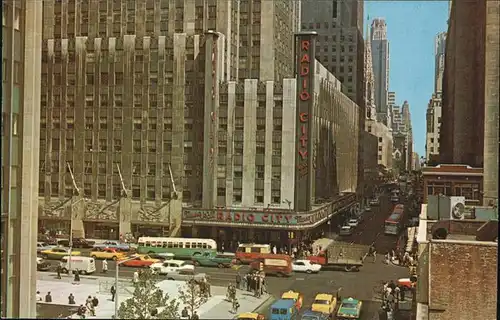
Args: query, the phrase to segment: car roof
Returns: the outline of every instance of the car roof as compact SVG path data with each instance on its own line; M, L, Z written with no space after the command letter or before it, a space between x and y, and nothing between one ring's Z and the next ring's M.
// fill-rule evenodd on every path
M299 297L301 295L297 292L295 292L291 290L290 291L284 292L281 297L283 299L295 299Z
M315 299L320 300L329 300L333 298L333 295L329 294L317 294L315 297Z
M311 315L312 316L318 316L322 317L324 314L320 312L317 311L307 310L303 313L303 316Z
M181 264L185 263L185 261L179 260L167 260L163 262L166 263L172 263Z
M348 225L344 225L343 227L342 225L342 229L349 229L352 227Z
M309 260L301 259L296 259L298 260L294 260L294 262L301 262L310 263L310 261Z
M356 304L360 301L351 297L348 298L344 298L342 301L342 303L352 303Z
M273 308L285 308L285 309L293 307L295 305L295 301L287 299L279 299L270 307Z

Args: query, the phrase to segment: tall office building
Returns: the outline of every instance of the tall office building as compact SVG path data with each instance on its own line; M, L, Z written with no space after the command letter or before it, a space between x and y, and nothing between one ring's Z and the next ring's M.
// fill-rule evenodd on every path
M180 233L182 205L209 207L217 202L213 184L217 179L217 159L225 158L225 149L216 144L220 131L230 125L240 128L244 116L238 111L228 114L227 109L219 109L220 90L225 90L227 81L238 81L236 100L239 106L245 99L240 90L246 77L276 82L279 89L283 78L293 76L294 62L294 33L298 25L299 10L296 1L221 1L217 2L179 1L110 1L45 1L44 6L41 134L40 141L42 154L40 180L41 224L46 229L69 230L92 237L115 238L128 234L176 234Z
M384 19L380 18L377 18L372 21L370 34L371 38L372 54L373 66L375 82L375 103L377 107L378 119L386 125L390 125L390 113L388 109L389 70L389 42L387 38L387 25Z
M439 154L439 139L441 124L442 102L442 93L444 69L445 55L446 33L442 32L437 35L435 41L435 61L434 92L429 102L426 114L426 142L425 149L427 163L435 163Z
M38 192L37 188L38 182L40 104L42 1L3 1L2 6L3 21L2 36L2 144L1 225L1 289L2 317L11 318L36 318L36 259Z

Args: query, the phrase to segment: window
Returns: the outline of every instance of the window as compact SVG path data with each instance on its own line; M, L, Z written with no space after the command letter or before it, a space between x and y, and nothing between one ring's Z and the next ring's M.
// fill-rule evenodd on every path
M121 139L114 139L113 143L114 145L114 151L117 152L121 152L122 150L122 143Z
M90 161L85 161L84 164L84 170L85 174L92 174L92 162Z
M57 138L53 138L52 141L52 151L59 151L60 149L60 140Z
M54 173L58 173L59 171L59 160L52 160L52 166L51 170L53 170L50 172Z
M98 196L101 197L105 197L106 195L106 184L98 184Z
M105 117L100 117L99 120L99 125L100 129L107 129L107 118Z
M20 30L20 13L21 13L19 8L15 8L14 13L14 17L13 28L16 30Z
M1 129L1 134L4 135L5 135L5 131L4 133L6 120L7 118L7 114L4 112L2 112L1 126L0 131Z
M148 123L149 125L149 129L152 130L156 130L157 128L157 119L155 118L150 118Z
M264 179L264 170L265 170L263 165L257 165L256 168L256 178L259 179Z
M381 137L379 137L378 140L379 142L383 142L383 138Z
M140 187L138 186L133 186L132 189L132 198L139 199L140 197Z
M88 130L92 130L93 128L93 117L91 116L86 116L85 119L85 128Z
M72 116L70 116L66 118L66 125L67 129L71 129L70 130L74 129L74 117Z
M140 169L141 165L140 162L133 162L132 169L132 174L135 175L139 175L141 170L140 171L141 167Z
M142 128L142 118L138 117L137 117L133 119L133 126L134 130L141 130Z
M156 173L156 164L154 163L148 163L148 175L150 175L154 176Z
M224 196L225 196L226 189L224 188L217 188L217 196L223 197Z
M92 146L93 142L92 144L92 139L85 139L85 150L87 151L91 151L93 150Z
M106 162L101 161L100 163L99 161L98 168L98 173L101 174L106 174Z
M72 138L67 138L66 141L66 149L69 150L73 150L74 148L74 139Z
M12 114L12 135L17 136L19 133L19 124L18 122L19 118L18 114Z
M141 140L137 139L134 139L133 142L133 152L140 153L141 151Z
M153 184L153 186L149 185L147 187L147 200L155 200L155 188Z
M107 140L105 139L100 139L99 142L99 150L102 151L107 151Z
M58 182L53 182L55 181L51 182L51 192L54 194L58 194L59 190L59 186Z
M148 152L155 153L157 150L156 144L156 140L148 140Z
M16 61L14 61L14 67L13 71L14 83L16 84L20 84L21 82L22 75L21 70L20 63Z

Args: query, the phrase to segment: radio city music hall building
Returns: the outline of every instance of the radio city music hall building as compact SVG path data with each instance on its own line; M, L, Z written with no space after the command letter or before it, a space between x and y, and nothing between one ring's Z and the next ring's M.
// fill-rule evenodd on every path
M213 138L209 138L204 160L208 165L203 177L203 199L201 207L184 207L182 214L182 235L215 239L229 248L237 242L292 243L317 230L338 213L349 209L356 201L355 191L358 183L358 173L359 116L365 116L358 106L341 92L341 83L315 59L315 32L296 34L295 54L297 79L284 79L282 83L249 79L242 82L229 81L220 88L218 99L211 104L205 103L205 114L219 114L212 120L214 130L205 122Z

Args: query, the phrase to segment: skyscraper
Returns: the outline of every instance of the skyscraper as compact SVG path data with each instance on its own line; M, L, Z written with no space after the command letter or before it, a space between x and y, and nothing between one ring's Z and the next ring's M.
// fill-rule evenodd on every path
M435 84L435 90L434 88L435 93L442 92L442 86L444 69L445 55L446 32L442 32L437 35L435 39L435 80L434 78Z
M373 67L375 82L375 103L377 107L378 119L386 125L390 125L389 117L390 113L388 109L389 70L389 43L387 37L387 24L383 18L375 18L372 22L370 34L371 38Z
M13 318L36 318L36 245L37 239L39 138L40 110L41 39L42 21L42 1L2 1L3 20L2 93L2 148L1 224L2 228L1 239L1 263L2 317Z

